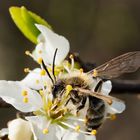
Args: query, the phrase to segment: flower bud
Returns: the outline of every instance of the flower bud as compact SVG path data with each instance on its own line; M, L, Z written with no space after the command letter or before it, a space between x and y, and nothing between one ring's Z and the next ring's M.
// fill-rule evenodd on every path
M11 140L31 140L32 134L30 126L30 124L28 123L29 122L22 119L18 118L19 119L12 120L12 121L8 123L8 129L9 133L8 138Z

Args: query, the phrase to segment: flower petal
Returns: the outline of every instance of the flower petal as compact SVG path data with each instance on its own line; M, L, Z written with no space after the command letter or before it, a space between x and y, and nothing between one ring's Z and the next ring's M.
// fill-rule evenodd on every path
M41 35L39 37L39 44L40 42L42 43L42 47L41 47L45 53L45 58L43 55L43 60L48 64L52 64L53 62L53 57L56 49L58 48L58 51L57 52L55 64L58 65L64 60L67 55L69 51L69 43L67 39L66 38L55 33L51 30L45 26L37 24L36 23L36 27L41 31Z
M48 123L45 117L39 116L33 116L29 117L26 117L26 119L30 122L32 129L32 131L34 135L34 140L39 140L37 139L42 140L46 140L48 139L53 140L57 140L57 138L55 134L56 133L56 129L55 125L50 125L48 129L49 130L48 134L43 134L43 130L47 128L48 127L47 125Z
M8 135L8 128L4 128L0 130L0 138L4 136Z
M12 105L17 109L23 112L30 112L38 110L43 106L42 104L42 100L40 95L37 92L26 87L21 83L20 82L6 81L0 81L0 96L3 100ZM22 94L21 94L23 90L27 91L28 95L27 94L28 99L28 102L26 103L23 102L23 98Z
M43 78L40 74L41 69L39 68L37 68L35 69L28 74L21 82L22 83L26 86L32 89L38 90L43 88L42 87L44 83L45 80L47 83L51 83L51 82L48 76L47 75Z
M18 139L23 140L31 140L32 134L29 122L19 118L17 119L16 119L8 123L8 128L9 132L8 137L10 140L20 140Z

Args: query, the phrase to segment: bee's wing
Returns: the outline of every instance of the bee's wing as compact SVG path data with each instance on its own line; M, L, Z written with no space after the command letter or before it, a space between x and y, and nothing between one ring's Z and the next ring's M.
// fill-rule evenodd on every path
M108 102L109 107L108 105L108 112L111 113L120 113L124 111L125 109L125 105L124 101L123 101L119 99L108 95L104 95L104 94L98 92L94 92L90 90L80 88L76 88L74 89L80 92L78 93L88 96L96 97L96 98L104 100L107 104Z
M129 52L119 56L113 59L98 67L94 69L87 73L89 74L93 74L96 69L97 76L107 79L109 79L117 77L124 73L127 73L136 71L140 66L140 51L137 51L133 52Z

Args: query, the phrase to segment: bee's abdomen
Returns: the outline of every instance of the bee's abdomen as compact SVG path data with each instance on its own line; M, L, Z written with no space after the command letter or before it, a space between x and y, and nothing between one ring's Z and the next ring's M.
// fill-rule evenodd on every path
M103 122L105 114L105 105L103 101L94 97L89 97L89 107L87 111L86 117L87 121L86 123L87 129L87 131L92 131L94 129L98 129L101 125Z

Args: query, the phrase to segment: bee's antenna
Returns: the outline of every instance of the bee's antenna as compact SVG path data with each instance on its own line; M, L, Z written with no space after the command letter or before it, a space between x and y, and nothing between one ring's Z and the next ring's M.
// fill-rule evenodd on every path
M45 70L47 73L53 84L54 86L54 81L51 76L43 60L42 61L42 65Z
M56 48L53 59L52 72L52 73L54 77L55 82L56 81L55 72L55 64L56 56L58 49L59 48Z

